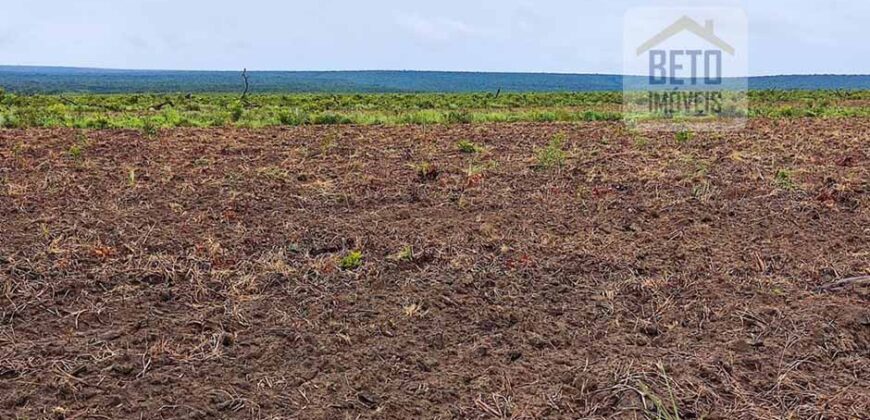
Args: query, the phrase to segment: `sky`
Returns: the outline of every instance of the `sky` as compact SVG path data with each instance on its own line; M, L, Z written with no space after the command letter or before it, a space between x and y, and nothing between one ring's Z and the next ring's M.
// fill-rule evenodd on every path
M140 69L210 70L237 70L243 67L253 70L423 70L583 73L622 73L623 18L629 9L644 6L688 6L707 5L743 7L749 19L750 75L799 74L870 74L870 0L785 0L701 2L697 1L573 0L446 0L421 2L398 0L3 0L0 23L0 65L37 65Z

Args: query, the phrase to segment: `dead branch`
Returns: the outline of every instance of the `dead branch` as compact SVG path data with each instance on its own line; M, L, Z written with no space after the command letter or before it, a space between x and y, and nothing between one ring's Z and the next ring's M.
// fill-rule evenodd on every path
M79 106L79 104L72 100L62 95L59 95L59 99L65 103L71 105L75 106Z
M161 103L152 106L152 108L159 111L160 110L164 107L168 105L173 107L175 106L172 100L171 99L167 99L167 100Z
M112 107L99 104L81 104L63 95L58 95L59 99L66 104L74 106L78 108L81 107L91 107L110 111L114 111Z
M870 275L863 276L859 276L842 279L833 283L821 287L820 290L823 291L828 291L842 288L848 286L858 286L868 284L870 284Z

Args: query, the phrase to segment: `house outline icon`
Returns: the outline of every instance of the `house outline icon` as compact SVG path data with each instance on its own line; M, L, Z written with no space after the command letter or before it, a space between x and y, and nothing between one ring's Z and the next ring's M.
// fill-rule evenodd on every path
M636 52L638 56L655 47L670 38L683 31L687 30L693 33L699 37L716 46L730 55L735 55L735 48L714 34L714 20L707 20L703 26L696 21L684 15L668 27L663 30L638 47Z

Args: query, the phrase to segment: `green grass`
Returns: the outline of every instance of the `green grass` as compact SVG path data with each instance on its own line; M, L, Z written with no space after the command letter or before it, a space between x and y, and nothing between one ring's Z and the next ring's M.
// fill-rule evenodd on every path
M667 396L662 396L655 393L651 389L645 382L638 382L638 390L648 402L644 403L646 411L645 418L652 420L681 420L679 404L671 384L672 380L667 373L663 364L658 363L659 375L661 380L663 380L667 391Z
M564 133L559 133L554 136L546 147L538 149L536 151L537 166L542 169L546 169L555 167L560 168L563 166L566 159L566 153L563 149L564 145L565 137Z
M127 94L21 95L8 93L0 94L0 128L59 127L98 129L137 129L149 136L157 135L159 129L178 127L218 127L233 126L251 128L274 126L324 125L341 124L384 125L410 124L417 125L510 122L568 122L613 121L622 119L622 92L587 92L583 93L507 93L497 96L485 93L451 94L275 94L249 95L244 105L236 94ZM863 106L861 101L870 101L870 91L758 91L749 93L749 117L786 118L870 117L870 107Z

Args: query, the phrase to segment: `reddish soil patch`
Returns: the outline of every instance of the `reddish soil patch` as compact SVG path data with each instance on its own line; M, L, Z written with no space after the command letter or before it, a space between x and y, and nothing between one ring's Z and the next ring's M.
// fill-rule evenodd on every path
M131 131L94 131L83 136L71 130L0 131L0 417L133 418L295 417L326 418L657 417L679 411L680 418L860 418L870 411L870 290L861 282L825 289L839 279L870 274L870 119L752 121L744 132L700 134L683 143L666 134L646 136L628 132L617 123L484 125L437 127L311 127L259 130L171 130L151 140ZM567 135L563 167L535 168L535 152L560 131ZM360 268L340 269L340 259L352 250L363 252ZM487 148L483 154L462 154L455 144L467 138Z

